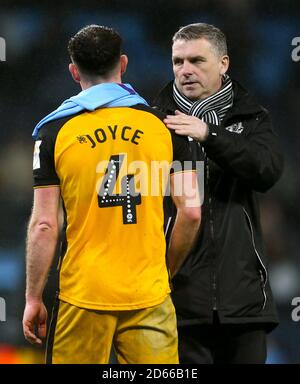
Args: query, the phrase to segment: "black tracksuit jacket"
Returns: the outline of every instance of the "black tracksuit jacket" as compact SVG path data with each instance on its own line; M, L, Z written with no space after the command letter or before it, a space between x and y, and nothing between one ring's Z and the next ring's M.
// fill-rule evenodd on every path
M269 282L268 265L263 243L257 192L265 192L277 182L283 170L283 160L278 143L278 139L272 129L272 125L268 111L258 104L239 83L233 81L234 100L232 108L228 111L221 126L209 125L209 135L207 140L202 144L205 152L204 193L201 228L194 248L173 280L173 299L176 309L179 325L192 324L211 324L213 317L213 310L217 310L220 322L224 324L241 324L260 323L270 330L278 323L276 311ZM172 97L172 82L166 86L155 100L153 105L164 112L172 115L178 109ZM198 143L190 142L195 160L203 159L203 151ZM169 200L166 205L166 218L176 215L174 207Z

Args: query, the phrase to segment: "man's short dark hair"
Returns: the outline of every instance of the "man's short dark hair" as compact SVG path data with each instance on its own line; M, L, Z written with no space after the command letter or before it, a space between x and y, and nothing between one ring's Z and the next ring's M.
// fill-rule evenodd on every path
M89 76L104 76L114 69L121 55L122 37L113 29L108 27L96 25L90 25L85 27L75 34L70 40L68 44L68 52L74 62L82 73Z
M178 40L192 40L204 38L210 42L218 55L222 56L227 55L227 46L226 37L224 33L218 28L212 25L204 23L193 23L195 24L190 24L186 26L181 27L174 35L172 39L173 43Z

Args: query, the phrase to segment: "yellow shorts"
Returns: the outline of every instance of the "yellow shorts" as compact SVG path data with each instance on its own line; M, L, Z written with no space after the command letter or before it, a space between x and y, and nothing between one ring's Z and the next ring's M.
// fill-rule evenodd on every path
M100 311L79 308L63 301L57 300L53 313L47 342L46 363L51 364L108 364L112 345L119 363L138 364L178 364L178 346L176 316L173 304L169 295L163 303L153 307L144 309L123 311Z

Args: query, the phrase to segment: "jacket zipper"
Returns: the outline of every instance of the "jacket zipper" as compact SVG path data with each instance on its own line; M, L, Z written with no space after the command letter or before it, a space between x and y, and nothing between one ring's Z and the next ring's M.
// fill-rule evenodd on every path
M212 199L210 195L209 185L210 175L209 162L206 154L203 148L204 156L205 154L206 172L206 178L207 190L209 194L208 202L209 214L210 232L212 240L213 242L214 238L214 225L213 220L212 203ZM213 255L212 264L213 275L212 276L212 281L213 301L213 310L216 311L217 309L217 292L216 271L216 264L215 255Z
M250 227L252 240L252 244L257 257L264 271L265 275L264 277L263 273L261 269L259 269L261 284L263 294L264 298L263 307L262 305L262 310L264 310L267 301L267 297L265 289L268 278L268 273L266 268L262 261L262 260L256 248L253 229L250 217L244 207L243 206L243 210L247 217Z

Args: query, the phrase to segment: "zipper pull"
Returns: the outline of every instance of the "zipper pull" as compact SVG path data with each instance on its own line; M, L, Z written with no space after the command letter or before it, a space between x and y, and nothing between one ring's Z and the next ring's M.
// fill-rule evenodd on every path
M261 269L259 269L261 283L264 285L264 279L263 274Z

